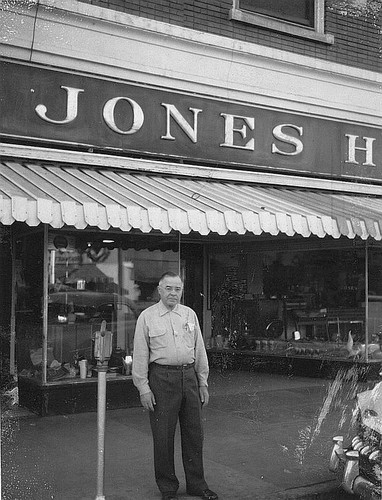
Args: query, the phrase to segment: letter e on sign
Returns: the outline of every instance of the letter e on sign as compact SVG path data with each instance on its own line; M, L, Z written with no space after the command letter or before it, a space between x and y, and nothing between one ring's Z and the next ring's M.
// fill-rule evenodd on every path
M254 138L249 139L246 144L242 145L234 144L234 133L240 134L243 139L247 138L248 129L253 131L255 127L255 119L252 117L234 115L223 113L219 114L224 117L225 123L224 143L219 144L222 147L227 147L232 148L254 150L255 146L255 142ZM235 128L235 121L240 120L245 121L241 128Z

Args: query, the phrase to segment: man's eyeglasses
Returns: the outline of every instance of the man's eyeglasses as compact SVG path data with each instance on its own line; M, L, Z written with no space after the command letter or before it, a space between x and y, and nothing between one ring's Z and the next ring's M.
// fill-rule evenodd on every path
M166 287L161 286L162 289L169 293L171 292L180 293L182 292L182 287L174 286L164 286Z

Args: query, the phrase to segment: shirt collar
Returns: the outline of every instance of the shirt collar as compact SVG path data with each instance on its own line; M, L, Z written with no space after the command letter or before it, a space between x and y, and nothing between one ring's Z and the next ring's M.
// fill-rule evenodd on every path
M158 305L159 311L160 316L164 316L167 313L173 312L180 316L181 316L181 314L179 304L176 305L174 309L170 310L166 308L166 306L161 302L163 301L159 301Z

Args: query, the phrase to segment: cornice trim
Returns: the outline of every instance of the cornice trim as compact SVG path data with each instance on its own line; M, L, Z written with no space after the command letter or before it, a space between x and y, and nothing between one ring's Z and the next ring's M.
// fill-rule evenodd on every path
M382 82L382 73L368 71L315 58L301 55L286 51L270 48L252 43L240 41L217 35L209 34L204 32L125 13L73 0L40 0L38 3L40 7L64 11L68 14L75 14L92 18L102 21L147 31L203 45L208 45L220 50L227 50L255 56L264 59L276 60L282 64L289 64L301 66L319 71L334 73L343 76L373 82L371 83Z

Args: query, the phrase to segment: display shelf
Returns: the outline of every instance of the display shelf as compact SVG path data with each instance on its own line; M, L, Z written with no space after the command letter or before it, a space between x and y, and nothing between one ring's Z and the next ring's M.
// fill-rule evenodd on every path
M284 351L264 351L210 348L207 352L211 368L247 370L260 371L264 370L270 373L276 373L314 377L334 378L340 369L351 369L354 367L358 372L360 378L366 380L368 379L373 380L379 377L379 373L381 368L382 359L371 359L368 361L334 355L316 355L298 354L292 353L288 354Z
M260 350L262 351L250 350L242 350L226 348L210 348L207 353L214 354L238 354L247 356L262 357L277 357L292 358L305 359L330 360L346 362L352 364L356 362L366 363L367 362L363 359L359 359L352 357L346 357L339 355L334 352L330 353L312 354L289 353L285 351L278 350L270 351ZM371 356L367 363L376 363L382 364L382 358L373 359Z
M87 377L86 379L82 379L78 377L74 378L65 378L60 380L54 381L48 381L46 385L53 386L60 386L70 384L86 384L90 383L90 384L99 382L97 376L93 376L91 377ZM119 380L117 381L126 380L132 380L132 375L110 374L106 373L106 381L112 381Z

